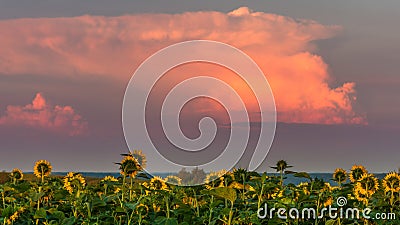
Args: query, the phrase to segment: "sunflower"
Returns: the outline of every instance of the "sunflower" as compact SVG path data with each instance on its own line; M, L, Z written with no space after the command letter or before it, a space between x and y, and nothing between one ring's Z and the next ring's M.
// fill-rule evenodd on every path
M141 151L143 150L134 150L130 155L136 159L141 167L141 169L144 169L146 166L147 161L145 156L143 152Z
M168 190L168 187L165 181L165 180L158 176L155 176L147 183L142 184L149 189L154 190Z
M400 176L398 173L392 172L388 174L387 174L383 180L382 181L382 185L386 193L387 192L399 192L400 190Z
M328 199L323 203L324 207L327 207L333 204L333 202L332 197L328 197Z
M345 170L341 168L337 168L336 170L335 168L335 171L333 175L333 180L339 184L340 185L344 182L345 182L347 178L347 174Z
M20 169L16 168L15 169L14 168L10 174L9 173L10 178L14 179L13 180L13 181L22 180L23 178L23 173Z
M276 164L276 166L274 167L271 166L271 168L276 169L276 171L282 173L287 169L292 167L293 166L289 166L287 162L284 160L279 160Z
M104 195L107 195L107 191L108 193L109 188L113 189L115 185L118 181L118 179L117 179L113 176L105 176L101 181L102 186L103 184L104 190Z
M5 222L8 224L14 224L15 221L18 220L18 219L20 215L21 214L26 210L24 209L26 208L22 207L20 208L11 215Z
M34 168L34 175L37 177L42 179L42 183L44 181L44 177L50 176L52 168L51 163L45 160L40 160L36 162Z
M364 174L359 180L356 184L355 188L359 193L367 196L368 197L372 196L379 188L379 183L377 178L372 174Z
M224 170L221 170L217 172L210 172L206 177L204 181L205 183L209 183L220 178L226 174L227 172L227 171L223 169Z
M182 184L182 180L181 178L176 176L171 175L166 177L165 182L176 185L180 185Z
M274 199L278 198L282 198L284 195L284 190L278 189L280 188L275 188L271 194L270 193L268 197L270 198L270 197Z
M86 182L82 175L78 173L69 172L64 178L63 180L64 182L64 188L71 194L75 192L79 193L79 191L83 190L86 184Z
M121 162L122 163L118 163L120 166L120 173L125 176L130 176L131 178L135 177L138 172L142 169L136 158L135 159L132 155L129 155L125 156Z
M242 183L245 181L250 179L250 173L248 173L245 169L241 168L237 169L238 168L234 168L233 173L233 177L235 181Z
M235 181L233 182L228 186L231 188L238 189L239 190L244 189L244 185L238 182Z
M114 194L115 194L119 193L122 189L121 188L117 188L114 190Z
M247 184L244 185L236 181L232 182L229 186L231 188L233 188L239 190L245 190L254 192L255 190L251 185Z
M118 178L117 180L114 176L106 176L100 181L103 182L118 182Z
M219 187L224 186L224 182L225 176L223 175L227 174L227 171L225 170L221 170L217 172L211 172L208 174L207 175L204 181L205 185L207 189L210 189L214 187L221 186Z
M350 181L353 183L357 182L363 175L368 173L364 166L360 165L354 165L351 169L349 176Z
M310 189L310 184L307 182L302 182L298 185L296 186L301 189L302 189L302 190L305 195L309 195L311 194Z
M321 189L322 192L331 192L333 188L332 187L330 184L331 183L325 182L324 183Z
M357 200L365 204L366 206L368 203L368 196L364 194L361 193L359 189L355 189L354 191L354 195Z
M149 210L148 206L144 204L141 203L138 205L137 206L135 210L137 215L138 214L142 216L148 215L147 214Z

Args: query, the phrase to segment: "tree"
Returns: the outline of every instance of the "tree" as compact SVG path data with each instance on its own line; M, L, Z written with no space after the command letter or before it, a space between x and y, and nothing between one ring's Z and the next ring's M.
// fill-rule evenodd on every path
M185 184L198 184L203 183L204 180L206 176L206 174L203 169L198 169L197 167L190 172L186 171L186 169L182 169L178 172L177 176L182 179L182 183Z

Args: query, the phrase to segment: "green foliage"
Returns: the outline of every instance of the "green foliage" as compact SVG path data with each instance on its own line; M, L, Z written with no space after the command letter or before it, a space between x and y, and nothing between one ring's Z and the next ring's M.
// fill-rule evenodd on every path
M0 224L133 224L178 225L225 224L229 225L264 224L287 224L300 225L304 224L325 225L360 224L400 224L398 217L400 210L400 196L398 192L390 192L384 189L380 179L380 188L370 195L368 201L362 201L355 196L356 183L346 183L332 187L323 180L315 178L304 172L293 173L295 177L306 178L308 182L297 185L280 183L285 177L285 169L290 167L282 162L277 167L279 172L283 172L276 176L269 176L265 173L260 174L240 169L227 173L213 185L205 185L189 187L183 187L166 184L163 188L158 189L150 185L151 179L143 175L140 179L106 179L88 184L78 191L69 192L65 189L62 177L48 177L42 184L41 179L14 181L10 180L0 185ZM269 208L295 208L300 211L305 208L314 208L318 210L328 206L338 207L336 200L340 197L347 197L346 207L353 207L361 210L367 207L371 209L370 217L375 217L379 212L394 213L397 217L393 219L378 220L358 218L342 218L332 219L326 216L319 218L312 218L282 219L277 216L263 218L259 218L257 212L267 204ZM200 170L192 172L181 171L180 175L188 176L185 179L204 179L204 172Z

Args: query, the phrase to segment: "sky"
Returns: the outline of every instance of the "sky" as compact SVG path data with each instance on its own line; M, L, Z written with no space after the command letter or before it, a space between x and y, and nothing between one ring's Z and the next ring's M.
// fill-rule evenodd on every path
M16 167L31 171L35 160L48 159L56 171L117 171L115 163L121 160L119 154L127 151L122 129L121 115L124 92L133 73L145 59L160 49L182 41L200 39L223 41L245 52L260 66L271 86L276 102L278 123L274 142L266 160L261 167L263 171L280 159L285 159L298 171L329 172L338 167L349 169L354 164L364 164L370 171L383 172L397 170L399 163L400 106L399 102L400 90L399 62L400 36L396 23L400 18L398 1L315 1L307 0L285 1L130 1L41 1L0 1L0 159L0 170L10 170ZM210 65L198 64L174 69L170 78L163 80L160 90L176 83L191 73L210 73L226 79L237 89L245 92L242 85L225 69ZM199 102L182 115L182 120L187 122L189 135L196 136L192 118L203 115L205 111L219 109L205 102ZM211 96L220 94L210 85L206 90ZM245 96L252 107L252 97Z

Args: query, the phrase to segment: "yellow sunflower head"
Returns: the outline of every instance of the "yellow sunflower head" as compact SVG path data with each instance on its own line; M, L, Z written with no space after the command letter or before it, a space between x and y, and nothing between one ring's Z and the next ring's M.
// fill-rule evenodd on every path
M300 189L302 189L302 190L305 195L309 195L311 194L310 191L310 184L307 182L302 182L296 186Z
M387 174L383 180L382 181L382 185L386 193L387 192L399 192L400 190L400 176L398 173L392 172L388 174Z
M23 178L23 173L20 169L16 168L15 169L14 168L10 174L9 173L10 178L17 180L22 180Z
M78 173L69 172L64 178L63 180L64 182L64 188L71 194L75 192L83 190L86 184L86 182L82 175Z
M143 152L141 151L143 150L135 150L131 153L130 153L132 157L134 157L137 161L141 167L141 169L147 168L146 167L146 165L147 161L145 156Z
M210 172L210 173L206 175L206 177L204 181L205 184L207 189L210 189L214 187L222 186L224 185L224 181L225 177L223 176L228 172L225 170L221 170L217 172Z
M335 168L335 171L333 175L333 180L338 183L340 184L346 181L347 177L347 174L345 170L341 168L337 168L336 170Z
M234 180L235 180L241 183L248 178L248 173L245 169L241 168L234 168L233 172L233 176Z
M114 176L106 176L100 181L103 182L118 182L118 178L117 180Z
M153 177L150 181L150 182L145 186L152 190L168 190L168 187L165 181L165 180L158 176Z
M182 184L182 180L181 178L176 176L171 175L166 177L165 182L176 185L180 185Z
M114 191L114 194L116 194L120 192L122 190L120 188L116 188Z
M325 182L324 181L324 185L323 185L321 190L325 192L329 192L332 191L332 186L329 184L331 183Z
M377 178L372 174L364 174L359 180L356 184L355 189L361 194L368 196L372 196L374 193L378 191L379 187L379 183Z
M284 190L278 189L280 188L275 188L269 195L268 193L269 197L270 198L274 199L278 198L282 198L284 195Z
M130 176L131 178L135 177L138 172L142 170L142 169L136 158L130 155L126 155L128 156L125 156L119 165L120 165L120 173L125 176Z
M324 203L323 202L324 207L327 207L333 204L333 202L332 197L328 197Z
M361 179L362 176L368 173L364 166L360 165L354 165L351 169L349 176L351 182L354 183Z
M40 160L36 162L34 168L34 172L35 176L39 178L46 177L50 175L52 170L52 166L51 166L50 162L49 162L45 160Z
M147 214L149 210L148 206L144 204L140 203L141 204L137 205L136 210L135 208L136 214L143 215L141 216L147 215Z
M10 219L8 219L3 222L6 222L8 224L14 224L14 222L18 220L20 216L20 214L21 214L26 210L24 209L26 208L22 207L20 208L13 213L9 218Z
M237 189L240 190L244 189L244 185L238 182L235 181L233 182L228 186L231 188Z
M368 196L360 192L360 189L356 188L354 190L354 195L356 199L360 202L361 202L366 205L368 204L368 198L369 200Z
M309 185L309 183L307 182L302 182L298 184L297 187L300 188L308 187Z

